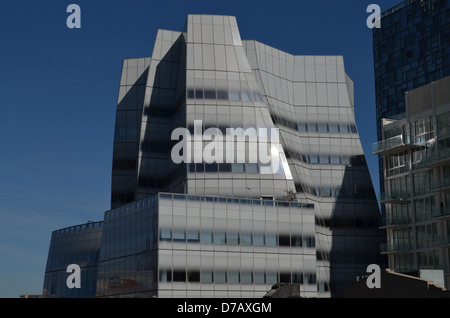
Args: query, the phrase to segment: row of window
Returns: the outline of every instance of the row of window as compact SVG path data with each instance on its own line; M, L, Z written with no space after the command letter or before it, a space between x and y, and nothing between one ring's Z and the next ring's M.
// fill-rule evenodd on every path
M187 99L206 100L228 100L232 101L255 102L264 102L263 98L259 92L252 92L245 90L232 89L228 90L224 89L205 89L199 88L195 89L187 89Z
M296 130L300 132L307 132L330 133L357 133L356 125L352 124L326 123L311 122L305 123L298 123L289 119L283 118L273 115L271 117L274 123ZM204 125L202 133L210 128L217 128L223 135L227 135L227 129L234 128L232 127L218 126ZM189 124L188 129L191 135L195 134L194 126L190 125ZM239 132L239 130L233 133L235 134ZM270 129L267 130L270 132Z
M212 164L204 163L189 163L189 172L194 173L213 173L217 172L226 173L240 173L259 174L261 165L257 163L210 163ZM361 156L351 156L329 155L304 155L296 152L286 151L286 159L292 158L308 164L335 165L341 165L364 166L365 162L363 155L361 161Z
M357 133L357 127L353 124L349 124L327 123L321 123L310 122L306 123L297 123L296 128L299 132L309 132L330 133Z
M159 281L163 282L214 283L245 284L274 284L280 282L293 283L311 285L316 284L316 273L306 273L296 272L292 273L288 272L258 272L246 271L204 270L200 271L196 270L159 270Z
M283 234L247 233L219 231L211 232L191 230L193 231L161 229L159 237L160 241L175 242L202 243L202 244L231 245L270 247L304 247L315 248L315 238L313 237L307 236Z
M191 201L214 202L220 203L237 204L250 204L258 206L280 206L289 207L306 208L310 209L314 208L314 204L306 203L295 202L281 201L274 201L273 197L269 199L264 200L264 199L259 200L253 199L236 198L224 197L206 196L190 195L182 194L160 193L158 198L165 199L186 200Z

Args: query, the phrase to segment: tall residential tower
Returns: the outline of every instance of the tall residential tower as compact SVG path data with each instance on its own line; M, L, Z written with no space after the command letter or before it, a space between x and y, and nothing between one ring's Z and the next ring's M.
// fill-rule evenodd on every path
M450 75L450 0L407 0L394 7L383 12L381 16L381 28L373 28L373 42L375 81L376 105L377 135L378 141L384 140L382 118L401 118L405 116L405 93ZM384 187L383 174L383 159L381 154L379 160L380 185L382 192Z

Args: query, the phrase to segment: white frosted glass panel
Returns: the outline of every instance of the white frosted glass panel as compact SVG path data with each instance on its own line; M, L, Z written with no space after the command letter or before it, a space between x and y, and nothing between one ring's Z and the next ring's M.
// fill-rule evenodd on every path
M204 44L203 47L203 69L212 70L214 70L215 65L214 64L214 52L213 45L209 44Z
M218 25L214 25L213 29L214 43L217 44L225 44L224 30L224 26L221 24L216 24Z
M215 62L215 66L216 70L223 71L227 70L226 63L225 50L225 46L221 45L216 45L214 46Z
M328 103L329 106L339 106L338 87L338 85L333 83L327 83L327 87Z
M346 84L338 84L339 103L340 106L350 106L350 102L349 98Z
M316 80L315 67L316 66L307 64L306 66L305 64L305 69L306 81L311 82L317 81Z
M319 82L326 82L326 72L325 65L323 64L319 64L315 66L316 74L316 81Z
M193 26L193 30L194 34L193 35L193 39L195 43L200 43L202 42L201 31L201 24L194 24Z
M306 83L306 89L307 105L317 105L316 91L316 87L315 83Z
M202 42L205 43L212 44L213 42L213 26L210 24L202 24Z
M202 55L203 57L202 50L202 45L198 44L193 44L194 50L194 65L195 69L202 69L203 65L202 60L203 60Z
M332 64L333 65L327 65L326 68L327 82L336 82L337 80L337 74L336 65Z
M230 46L226 46L226 52L227 70L230 71L237 71L239 70L237 64L234 48L235 47Z
M328 105L327 96L327 84L325 83L318 83L316 84L317 94L317 104L320 106L324 106Z

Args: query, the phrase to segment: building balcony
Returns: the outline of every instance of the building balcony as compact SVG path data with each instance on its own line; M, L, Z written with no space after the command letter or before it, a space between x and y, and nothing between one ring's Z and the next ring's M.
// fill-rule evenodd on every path
M434 179L430 186L430 189L435 192L450 192L450 176L446 176L435 180Z
M411 195L408 191L390 191L388 192L379 194L379 202L382 203L400 204L405 203L408 201Z
M433 207L432 212L432 217L435 218L450 218L450 207L446 207L448 208L446 209L442 207Z
M380 250L381 254L389 254L387 253L400 254L409 253L411 249L410 245L409 243L399 242L394 242L392 243L384 243L380 245Z
M396 152L400 152L405 150L416 146L411 140L409 136L398 135L376 143L372 144L372 150L373 154L383 154Z
M443 246L449 246L450 244L450 235L442 235L444 236L439 236L434 238L433 241L433 245L434 247Z
M411 222L410 218L405 216L400 217L396 217L389 216L381 218L380 223L380 229L393 228L407 228L409 223Z
M450 148L447 148L440 150L436 153L437 152L433 152L429 154L424 156L419 160L415 163L415 167L418 168L431 168L450 164Z

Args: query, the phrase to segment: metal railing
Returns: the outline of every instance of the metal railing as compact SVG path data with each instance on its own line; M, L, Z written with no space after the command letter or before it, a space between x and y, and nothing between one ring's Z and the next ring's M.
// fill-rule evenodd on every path
M387 216L380 219L380 227L395 226L405 226L412 222L411 221L410 217L406 216Z
M372 151L373 153L377 153L385 150L388 149L403 145L405 144L404 140L403 135L398 135L393 137L380 141L376 143L372 144ZM406 141L409 142L409 138L406 138Z
M444 162L446 159L450 159L450 148L444 148L446 149L439 150L437 153L434 151L422 156L423 157L414 164L418 167L419 167L436 164L440 162L440 161Z
M411 249L411 247L409 243L407 242L395 242L391 243L384 243L380 245L380 249L381 253L386 253L393 252L391 253L400 252L409 252Z
M411 195L409 191L400 190L398 191L389 191L384 193L380 193L379 196L379 201L392 201L401 200L399 201L407 200Z

